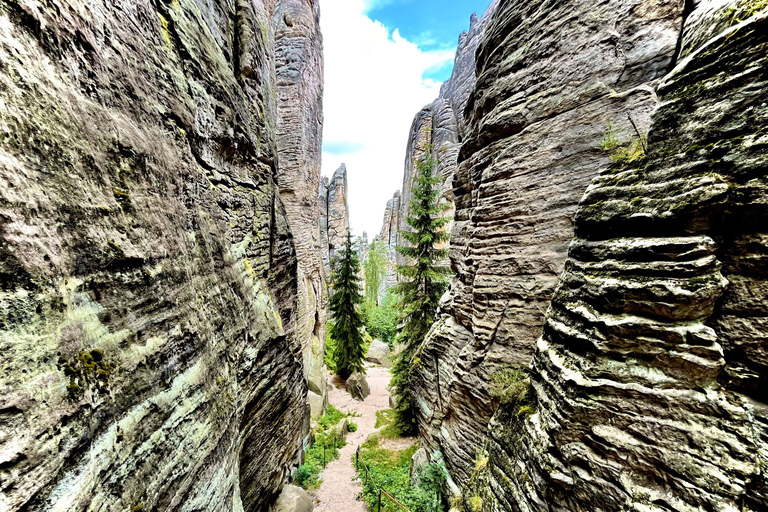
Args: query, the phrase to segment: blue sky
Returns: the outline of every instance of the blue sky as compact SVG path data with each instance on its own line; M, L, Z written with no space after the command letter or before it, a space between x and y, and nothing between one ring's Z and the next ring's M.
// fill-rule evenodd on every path
M459 34L468 29L472 12L482 15L491 0L319 0L324 44L325 76L322 174L329 177L344 162L348 171L350 223L355 236L367 232L370 238L379 233L387 201L401 188L408 135L415 114L438 97L441 84L451 75Z
M475 12L481 17L491 0L370 0L366 13L369 17L380 22L391 30L398 29L401 36L414 43L423 50L455 49L458 41L459 34L468 29L470 15ZM425 76L443 82L450 77L453 65L452 61L438 69L429 70Z

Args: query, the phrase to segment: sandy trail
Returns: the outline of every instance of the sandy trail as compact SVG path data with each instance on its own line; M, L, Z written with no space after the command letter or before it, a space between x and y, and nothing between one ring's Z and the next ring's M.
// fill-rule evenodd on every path
M387 389L390 379L389 371L380 367L368 367L366 378L371 390L371 395L363 402L355 401L345 390L334 387L329 393L329 402L340 410L346 412L355 410L362 415L351 419L358 425L358 431L348 434L346 446L340 450L340 458L328 464L321 476L322 483L317 493L317 503L314 512L366 512L365 502L355 500L363 488L358 481L352 481L356 474L351 458L358 446L366 440L369 435L375 431L376 411L389 408L389 393Z

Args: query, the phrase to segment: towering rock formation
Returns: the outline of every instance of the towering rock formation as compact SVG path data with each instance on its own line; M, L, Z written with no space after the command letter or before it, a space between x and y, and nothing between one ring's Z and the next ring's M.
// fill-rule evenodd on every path
M349 227L347 168L344 163L335 172L330 180L324 176L320 185L318 202L320 210L320 227L323 258L327 275L330 275L330 262L336 256L336 251L344 245Z
M323 363L328 297L321 250L320 218L317 197L317 185L320 181L322 146L322 107L323 71L322 38L319 27L319 3L300 0L282 0L275 10L276 45L277 112L278 181L280 196L285 206L288 223L294 238L297 260L298 306L296 314L296 335L302 346L304 374L309 386L309 398L313 417L320 416L327 402L327 371Z
M385 246L387 261L387 267L386 276L382 284L381 295L393 287L397 282L397 274L396 270L397 260L397 253L396 249L398 241L399 231L399 223L401 207L401 202L400 191L396 191L392 199L387 202L384 215L381 232L375 238Z
M530 416L503 405L492 424L490 491L485 493L487 510L552 511L556 510L737 511L768 510L768 301L768 111L765 100L768 89L768 6L751 3L701 2L688 19L681 46L681 60L658 88L661 104L651 123L646 161L613 165L593 180L581 202L576 218L576 236L537 346L531 372L536 404Z
M703 1L686 5L658 0L637 0L629 2L500 2L477 52L478 79L466 110L466 132L454 181L456 213L451 242L451 263L457 275L442 305L442 315L419 352L414 375L422 442L432 450L441 450L455 483L464 488L468 510L541 512L570 511L765 510L768 506L766 428L768 424L766 311L766 159L768 116L764 99L768 84L768 17L765 2ZM529 389L514 371L528 366L534 352ZM490 383L503 383L507 392L500 407Z
M499 0L494 0L480 21L475 13L471 18L469 31L461 34L451 78L442 85L439 98L419 112L414 119L409 136L407 148L401 200L398 218L398 230L409 230L406 220L411 198L411 192L417 163L428 150L437 162L437 173L444 178L442 189L442 201L451 206L444 215L454 217L453 178L456 172L458 154L466 131L465 108L476 80L475 67L475 54L486 28L499 4ZM399 237L396 243L405 243ZM446 229L451 230L450 222Z
M680 3L657 0L615 1L603 2L501 2L489 20L477 52L477 81L466 108L466 130L453 183L456 211L450 246L451 263L456 275L442 306L442 315L422 347L413 383L418 397L419 423L423 442L433 450L441 450L455 482L465 484L473 474L475 455L488 433L488 424L499 402L491 396L490 381L510 366L528 366L573 235L573 220L579 200L593 177L610 166L610 154L600 149L602 137L611 129L624 142L635 134L631 121L645 131L658 101L653 86L669 70L677 49L683 11Z
M316 3L283 0L172 2L57 1L55 5L28 0L8 0L0 6L0 366L0 509L14 511L176 510L265 511L299 457L308 414L305 374L306 317L298 307L297 259L290 225L302 208L286 213L275 178L303 168L312 176L314 134L303 141L277 140L295 125L317 135L318 113L316 83L292 79L293 55L312 56L308 68L318 72ZM307 112L293 113L280 103L293 94ZM295 150L278 169L278 148ZM309 240L305 231L296 234L298 247Z

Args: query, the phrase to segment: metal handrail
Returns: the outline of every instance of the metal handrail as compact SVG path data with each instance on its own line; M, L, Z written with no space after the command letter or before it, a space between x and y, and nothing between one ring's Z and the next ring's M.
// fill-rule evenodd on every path
M370 479L374 486L378 491L378 503L377 512L381 512L381 503L382 493L389 499L398 506L405 512L412 512L402 504L384 489L378 486L378 485L370 474L369 468L365 461L360 461L360 450L358 445L356 452L356 468L359 472L359 466L361 462L365 469L366 475L366 482Z

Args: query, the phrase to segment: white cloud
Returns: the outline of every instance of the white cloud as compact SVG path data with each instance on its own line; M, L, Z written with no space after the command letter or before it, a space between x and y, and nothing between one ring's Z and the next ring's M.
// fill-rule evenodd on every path
M372 20L364 14L372 0L320 0L325 53L324 137L323 174L328 177L344 162L348 168L350 220L355 236L367 231L370 239L379 232L386 203L401 186L407 140L411 122L420 109L437 98L441 83L424 78L424 73L453 61L454 50L421 51L417 45L402 38L397 30L391 33L380 23Z

